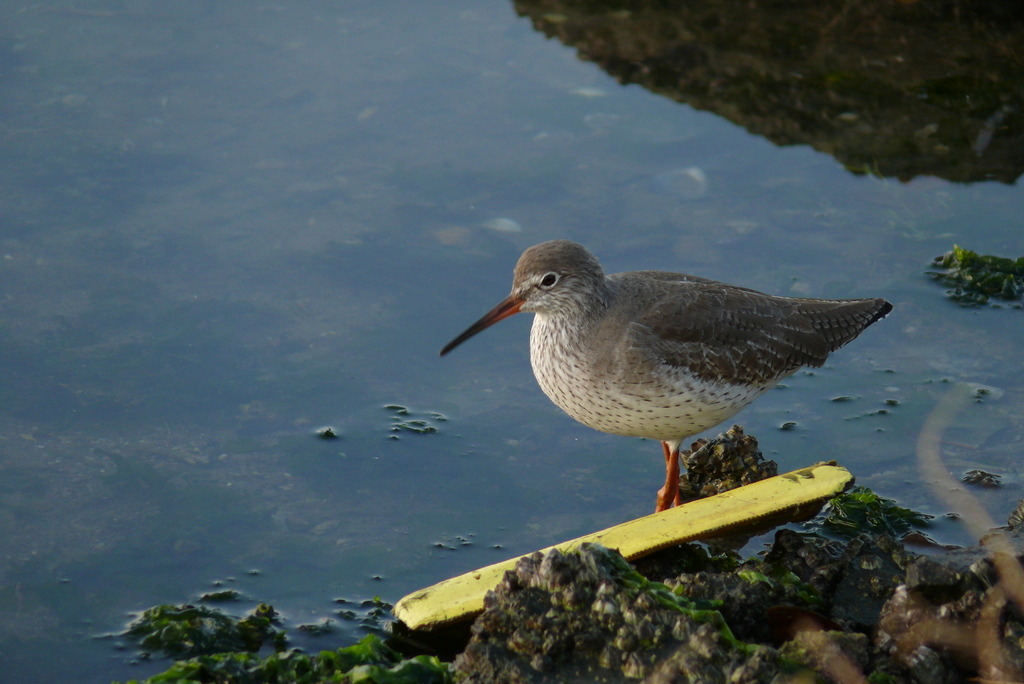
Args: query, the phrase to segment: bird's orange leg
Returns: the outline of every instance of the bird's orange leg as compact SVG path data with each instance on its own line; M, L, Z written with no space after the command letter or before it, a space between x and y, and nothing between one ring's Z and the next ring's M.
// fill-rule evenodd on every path
M672 450L667 442L662 442L666 463L666 481L664 487L658 491L657 497L656 512L660 512L668 509L674 504L678 506L681 502L681 495L679 490L680 468L680 462L678 448Z

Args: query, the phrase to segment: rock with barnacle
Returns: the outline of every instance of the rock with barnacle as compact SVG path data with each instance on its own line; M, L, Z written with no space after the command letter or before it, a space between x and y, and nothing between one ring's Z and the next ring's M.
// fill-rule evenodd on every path
M1018 682L1024 669L1024 624L1009 598L1001 593L989 550L995 537L983 539L982 546L926 557L913 555L891 536L865 534L843 542L785 529L777 532L770 553L740 562L735 554L715 557L693 544L659 552L639 563L645 577L615 552L596 545L585 545L570 553L552 551L523 558L485 600L485 609L473 625L470 643L454 664L457 680L470 683L624 682L643 679L645 683L687 682L745 684L798 681L869 681L895 684L958 683L973 678ZM1024 532L1008 532L1004 538L1019 561L1024 560ZM985 638L954 639L960 632Z
M879 659L887 657L894 666L909 674L914 682L965 682L964 675L977 675L984 681L1019 681L1024 669L1024 628L1019 611L1005 592L990 556L993 549L1011 549L1015 558L1004 558L1004 562L1024 562L1024 533L1011 532L999 537L1002 543L996 545L996 533L983 539L980 547L958 550L933 558L918 557L908 566L905 583L897 587L882 609L874 635L874 647Z
M1024 530L1024 499L1021 499L1008 518L1008 525L1011 531Z
M828 602L805 580L815 578L824 589L835 585L845 559L842 546L818 554L812 542L800 546L787 530L776 539L776 552L767 560L751 559L737 566L703 557L700 572L681 572L661 583L646 579L616 553L597 545L583 545L577 552L563 553L556 550L523 558L486 599L484 612L476 621L468 648L456 659L455 670L460 680L477 684L499 682L626 681L643 678L649 682L769 682L784 669L785 661L773 644L793 637L778 638L773 623L812 616L828 629L841 628L814 610L827 610ZM858 645L858 661L867 652L865 644L851 637ZM802 662L815 668L817 650ZM779 618L778 606L786 606L790 612ZM695 554L688 554L683 563L692 565ZM804 580L790 568L804 572Z
M740 426L735 425L727 431L710 440L701 438L693 442L690 449L681 453L681 461L686 470L680 479L680 493L683 500L688 501L713 495L777 475L777 464L771 460L765 460L759 450L757 441L753 436L745 434Z
M773 649L758 660L761 665L752 665L745 645L734 637L721 615L709 603L693 601L660 583L645 580L616 552L587 543L576 552L564 553L554 550L524 558L485 599L485 610L475 623L469 645L455 661L456 676L463 682L625 681L647 677L653 682L683 681L684 673L691 681L726 682L740 668L750 672L738 681L770 681L779 664Z

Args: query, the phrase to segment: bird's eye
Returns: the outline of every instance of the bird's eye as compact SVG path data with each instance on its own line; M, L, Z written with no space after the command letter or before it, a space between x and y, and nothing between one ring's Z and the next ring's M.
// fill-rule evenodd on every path
M550 272L545 274L541 280L540 285L545 288L551 288L558 282L559 278L558 273Z

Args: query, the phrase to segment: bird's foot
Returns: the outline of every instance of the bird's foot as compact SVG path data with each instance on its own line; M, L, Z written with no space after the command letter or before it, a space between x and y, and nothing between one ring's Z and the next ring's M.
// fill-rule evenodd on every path
M666 485L657 491L656 513L664 511L672 507L673 505L678 503L678 486L675 492L669 491Z

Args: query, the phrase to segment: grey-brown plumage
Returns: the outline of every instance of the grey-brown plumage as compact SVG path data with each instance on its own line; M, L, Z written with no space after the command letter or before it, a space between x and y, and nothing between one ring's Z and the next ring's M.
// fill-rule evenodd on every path
M649 271L605 275L597 259L580 244L558 239L526 249L515 267L512 292L505 300L443 349L442 355L486 327L519 311L536 313L531 335L531 360L535 376L549 398L578 421L604 432L662 440L669 469L665 488L659 495L659 511L671 505L678 482L678 447L682 441L731 417L761 394L803 366L821 366L829 354L846 344L893 308L884 298L837 300L780 297L685 274Z

